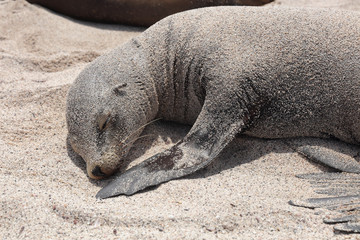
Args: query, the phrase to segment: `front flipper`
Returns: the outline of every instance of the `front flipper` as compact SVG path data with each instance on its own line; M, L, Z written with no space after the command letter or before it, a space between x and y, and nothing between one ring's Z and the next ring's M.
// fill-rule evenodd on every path
M155 155L150 158L127 171L97 193L96 197L102 199L123 194L126 195L131 195L150 186L154 186L167 181L187 175L201 168L213 159L203 156L200 154L191 154L188 149L184 148L183 143L180 143L165 151ZM177 162L184 158L191 160L192 159L194 165L187 168L176 167Z
M238 105L225 104L225 106L218 106L224 102L218 101L205 101L204 106L198 118L190 131L185 138L171 148L165 151L155 155L127 171L105 187L99 191L96 197L102 199L123 194L127 195L131 195L150 186L153 186L177 178L190 174L208 165L235 136L237 133L241 132L244 127L243 115ZM238 102L233 103L238 104Z

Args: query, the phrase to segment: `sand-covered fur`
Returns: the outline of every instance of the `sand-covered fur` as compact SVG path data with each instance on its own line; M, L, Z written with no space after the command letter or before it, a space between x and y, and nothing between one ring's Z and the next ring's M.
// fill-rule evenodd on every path
M311 137L334 137L350 143L359 143L360 129L357 123L360 118L359 106L360 76L360 15L356 12L325 10L280 8L218 7L190 11L174 15L161 21L130 42L95 61L82 72L69 91L67 115L70 141L73 148L86 161L89 175L94 178L106 176L114 172L145 124L156 118L194 125L186 137L169 150L148 160L112 185L113 192L131 194L146 187L191 173L207 165L239 133L262 138ZM123 191L115 184L121 184Z

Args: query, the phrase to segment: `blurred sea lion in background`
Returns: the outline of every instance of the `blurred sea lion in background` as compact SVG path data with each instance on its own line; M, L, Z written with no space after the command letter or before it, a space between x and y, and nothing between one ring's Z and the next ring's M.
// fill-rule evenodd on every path
M33 3L41 5L54 11L77 19L91 21L124 24L148 27L163 18L169 15L186 10L210 6L233 5L237 5L260 6L271 2L274 0L192 0L111 0L106 0L102 1L94 0L79 0L75 1L67 0L26 0L30 3Z

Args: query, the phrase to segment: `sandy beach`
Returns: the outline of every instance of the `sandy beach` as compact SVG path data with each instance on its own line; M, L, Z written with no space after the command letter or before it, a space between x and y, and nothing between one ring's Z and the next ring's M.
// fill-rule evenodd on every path
M190 176L170 182L132 196L124 196L98 201L94 195L115 177L101 181L92 180L87 177L84 163L79 159L70 158L66 143L67 132L65 118L66 93L75 78L86 65L100 55L118 46L142 32L144 28L116 25L108 25L77 21L21 0L1 0L0 5L0 150L0 239L201 239L360 239L359 235L343 235L334 233L332 225L323 224L322 219L332 213L324 209L314 210L289 206L288 200L322 196L315 193L307 181L296 178L296 174L326 171L327 169L309 161L294 152L286 140L266 140L244 137L238 138L227 147L216 161L206 168ZM131 167L156 153L168 148L186 134L190 127L176 124L157 122L147 127L144 133L151 136L137 141L127 158ZM348 10L360 10L360 0L302 1L280 0L264 7L271 7L275 5L342 8Z

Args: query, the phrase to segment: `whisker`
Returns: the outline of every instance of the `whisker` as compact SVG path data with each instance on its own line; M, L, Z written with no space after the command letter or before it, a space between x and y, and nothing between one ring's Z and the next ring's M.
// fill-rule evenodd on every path
M127 139L131 137L135 134L140 130L145 127L161 119L162 118L158 118L156 119L155 119L141 126L135 130L130 134L123 140L119 143L119 145L122 144L124 144Z
M138 137L135 141L139 140L139 139L151 136L156 136L153 134L146 134L148 135L143 135Z
M146 134L148 135L144 135L137 138L132 141L129 142L122 146L123 149L127 147L125 146L127 146L133 143L142 138L148 137L151 136L156 136L153 134Z
M151 121L150 121L142 126L141 126L137 129L133 132L135 132L141 129L142 128L147 126L161 119L162 118L159 118L155 119Z

